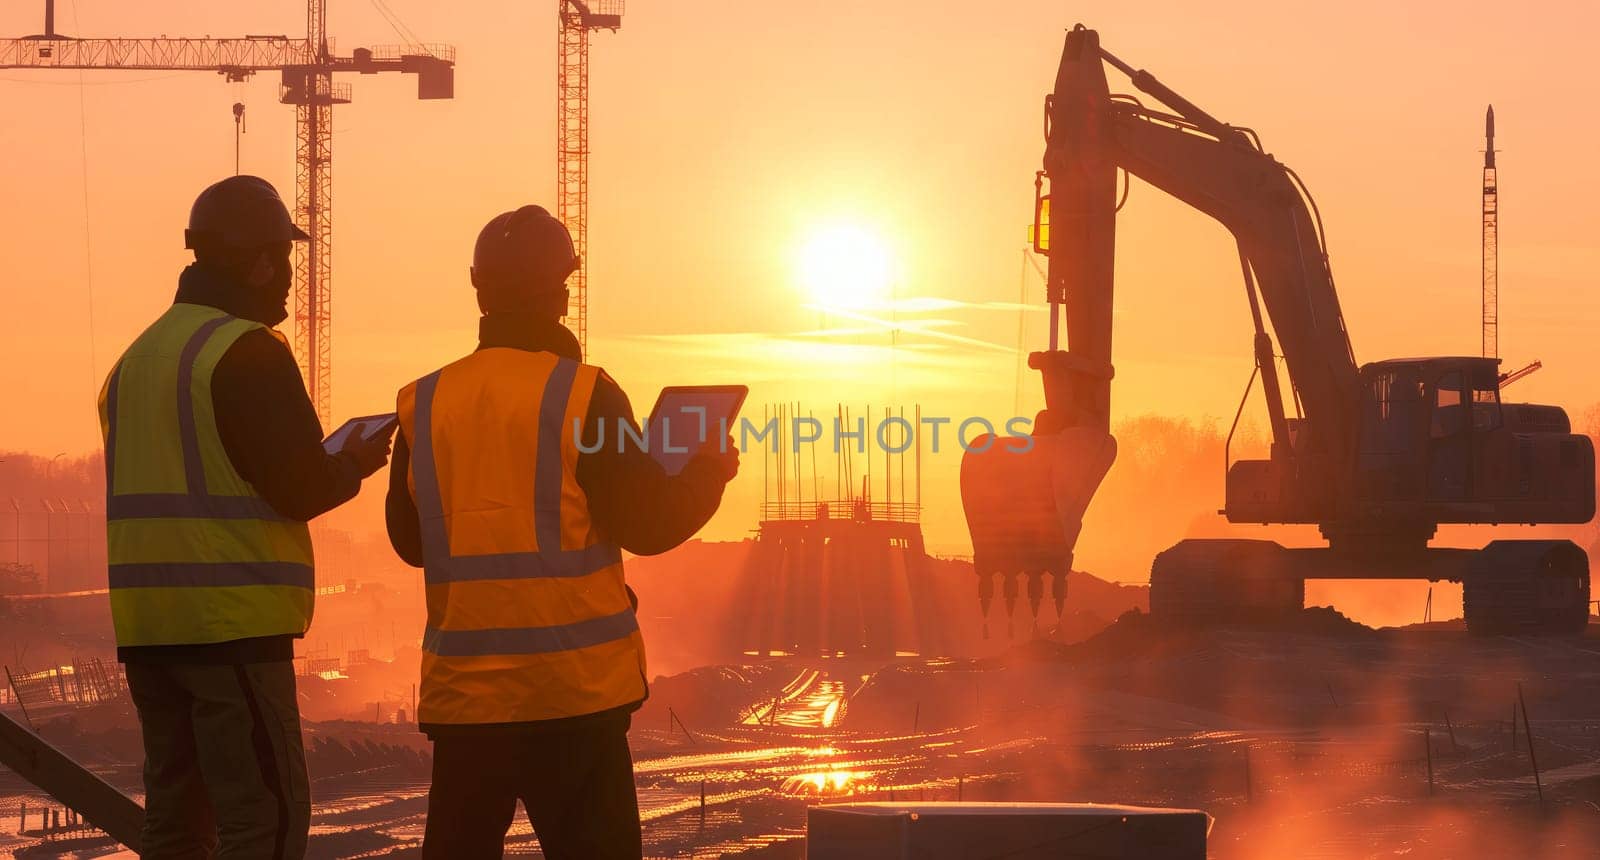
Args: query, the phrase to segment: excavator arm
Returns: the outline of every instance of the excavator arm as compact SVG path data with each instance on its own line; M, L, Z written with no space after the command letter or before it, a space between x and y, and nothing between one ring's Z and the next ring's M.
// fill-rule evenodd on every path
M1036 249L1048 255L1047 299L1051 310L1049 348L1028 357L1043 376L1046 406L1035 421L1032 446L1022 454L1003 445L965 453L961 473L962 499L973 541L980 602L987 617L998 577L1010 617L1023 580L1036 617L1047 575L1059 615L1083 515L1116 455L1110 431L1111 346L1118 169L1137 177L1218 220L1235 236L1255 331L1253 350L1267 400L1273 436L1272 461L1286 521L1313 521L1327 512L1311 509L1347 495L1326 490L1343 482L1354 453L1358 411L1358 376L1314 208L1293 173L1262 150L1252 133L1220 122L1143 71L1134 69L1100 47L1096 32L1079 27L1068 32L1053 93L1046 101L1046 148L1036 215ZM1130 97L1110 95L1105 72L1107 62L1128 74L1135 86L1173 112L1150 109ZM1290 375L1296 418L1287 417L1274 349L1262 310L1277 336ZM1060 319L1066 319L1067 348L1059 344Z

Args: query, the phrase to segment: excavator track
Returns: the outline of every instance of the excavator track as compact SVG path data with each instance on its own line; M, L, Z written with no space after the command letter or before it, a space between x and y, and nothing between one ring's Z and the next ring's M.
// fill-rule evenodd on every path
M1274 542L1257 540L1211 540L1187 539L1158 554L1151 567L1150 614L1184 623L1206 625L1259 622L1285 617L1304 607L1304 579L1291 573L1284 549Z
M1589 624L1590 584L1587 553L1569 541L1495 541L1481 551L1462 583L1465 621L1470 632L1481 635L1581 635Z
M1159 554L1152 565L1150 599L1151 615L1192 626L1280 623L1304 606L1305 580L1313 578L1439 579L1462 582L1465 623L1474 635L1577 636L1585 631L1589 620L1590 586L1587 554L1573 542L1560 540L1498 540L1479 550L1433 549L1385 560L1376 556L1354 559L1325 548L1287 549L1270 540L1186 540Z

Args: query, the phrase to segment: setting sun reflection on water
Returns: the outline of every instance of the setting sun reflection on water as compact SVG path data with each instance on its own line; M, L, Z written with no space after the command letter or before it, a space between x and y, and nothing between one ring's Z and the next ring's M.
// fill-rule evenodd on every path
M847 770L829 770L795 775L785 779L781 790L783 794L794 796L835 796L851 794L871 788L864 780L873 775L867 772Z
M848 691L844 680L826 678L821 671L807 670L802 672L771 700L758 703L744 716L743 723L747 725L765 725L804 729L833 728L840 722L848 709Z

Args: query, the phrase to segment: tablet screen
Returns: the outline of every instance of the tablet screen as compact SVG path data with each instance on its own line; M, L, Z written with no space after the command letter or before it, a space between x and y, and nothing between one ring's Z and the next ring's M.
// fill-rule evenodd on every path
M649 453L663 466L669 475L676 475L704 444L719 445L728 435L735 435L735 421L748 389L741 385L721 386L676 386L663 389L647 421L647 440Z
M369 439L386 432L390 432L398 422L397 413L385 413L351 419L328 436L322 443L325 450L331 454L341 450L354 433L359 433L361 437Z

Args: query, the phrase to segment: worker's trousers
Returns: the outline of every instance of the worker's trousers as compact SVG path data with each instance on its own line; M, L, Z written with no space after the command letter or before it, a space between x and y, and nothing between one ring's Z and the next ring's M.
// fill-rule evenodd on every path
M642 856L641 829L625 720L607 720L599 724L566 730L486 736L478 735L437 735L434 746L433 775L422 854L424 860L497 860L503 856L505 837L521 799L544 856L550 860L637 860Z
M282 661L239 665L130 663L125 666L129 689L141 722L145 756L146 815L142 835L144 860L188 860L193 857L226 860L298 860L304 856L310 820L310 802L292 662Z

